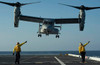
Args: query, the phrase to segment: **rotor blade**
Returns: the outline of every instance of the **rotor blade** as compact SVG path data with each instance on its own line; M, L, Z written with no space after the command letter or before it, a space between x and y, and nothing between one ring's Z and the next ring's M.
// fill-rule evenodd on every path
M82 9L78 6L74 6L65 4L59 3L59 4L71 7L78 9Z
M5 4L12 6L15 6L17 4L13 3L9 3L0 1L0 3Z
M100 7L85 7L85 10L90 10L95 9L99 9Z
M25 5L32 4L40 3L40 1L38 2L26 3L21 4L21 6Z

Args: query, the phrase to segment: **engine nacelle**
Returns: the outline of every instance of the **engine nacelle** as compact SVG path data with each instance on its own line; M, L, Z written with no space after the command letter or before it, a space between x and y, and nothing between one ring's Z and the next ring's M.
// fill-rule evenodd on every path
M80 31L83 31L84 30L85 18L85 11L84 10L80 10L79 19L79 25Z
M20 17L16 16L14 18L14 27L18 27L19 23L19 18Z
M19 19L21 12L20 11L20 7L16 7L14 11L14 27L18 27L19 23Z
M83 31L84 29L84 23L79 23L80 31Z
M83 31L84 29L84 23L81 18L78 19L79 23L79 27L80 31Z

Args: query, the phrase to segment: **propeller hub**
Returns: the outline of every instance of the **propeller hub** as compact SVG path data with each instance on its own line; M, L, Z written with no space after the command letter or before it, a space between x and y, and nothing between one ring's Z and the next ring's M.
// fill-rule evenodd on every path
M80 6L81 9L85 9L85 6L83 5Z
M20 7L22 5L18 2L17 1L15 6Z

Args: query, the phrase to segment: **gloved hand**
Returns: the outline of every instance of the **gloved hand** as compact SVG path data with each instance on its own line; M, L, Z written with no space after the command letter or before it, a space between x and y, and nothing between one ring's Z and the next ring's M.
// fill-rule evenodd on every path
M27 43L27 41L24 42Z
M14 53L13 54L14 56Z
M90 43L90 41L87 42Z

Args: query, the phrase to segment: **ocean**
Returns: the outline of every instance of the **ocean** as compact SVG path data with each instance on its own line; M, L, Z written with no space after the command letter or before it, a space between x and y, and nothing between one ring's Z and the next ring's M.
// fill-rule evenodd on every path
M63 54L61 55L70 54L75 54L79 55L79 52L77 51L23 51L22 50L21 55L58 55ZM99 57L100 59L100 51L86 51L86 56L97 57ZM0 55L12 55L12 52L10 51L0 51Z

